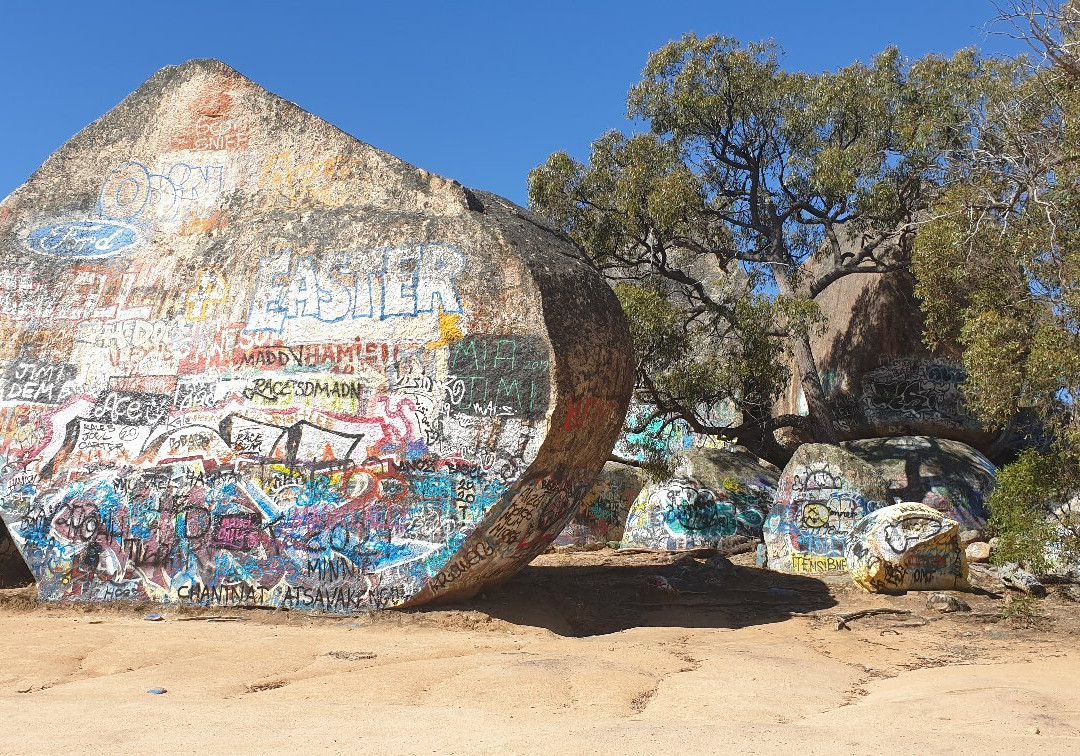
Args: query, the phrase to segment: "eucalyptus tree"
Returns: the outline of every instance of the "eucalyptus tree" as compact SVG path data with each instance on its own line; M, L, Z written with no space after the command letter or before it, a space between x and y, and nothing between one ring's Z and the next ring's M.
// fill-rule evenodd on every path
M967 144L986 66L973 50L907 61L892 47L870 61L822 73L791 72L781 66L781 50L773 43L742 44L728 37L687 35L650 55L641 80L628 93L628 112L638 133L607 132L594 142L587 162L558 151L530 173L530 206L568 232L612 283L631 320L637 354L638 400L654 409L647 419L684 419L693 431L738 441L765 458L782 463L787 455L773 433L795 425L822 442L836 442L836 423L824 393L809 337L821 320L812 298L843 276L892 271L909 266L914 236L941 184L945 155ZM775 414L775 399L787 379L787 363L797 365L809 411L807 416Z
M1045 569L1054 553L1074 564L1080 563L1080 512L1067 504L1080 490L1080 139L1080 4L1028 0L1001 7L1000 27L1030 43L1035 55L1000 62L998 75L984 88L976 110L971 143L948 154L945 188L928 210L928 219L917 240L913 266L927 318L929 340L959 342L968 376L964 389L970 406L989 424L1003 424L1023 409L1040 417L1046 443L1022 453L1017 461L999 471L999 485L990 501L991 522L1001 536L1000 558Z

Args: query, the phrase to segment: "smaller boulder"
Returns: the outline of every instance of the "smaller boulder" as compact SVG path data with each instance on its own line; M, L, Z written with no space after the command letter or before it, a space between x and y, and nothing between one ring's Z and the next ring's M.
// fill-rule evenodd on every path
M697 449L680 456L677 462L676 476L669 481L647 485L640 492L630 509L621 544L622 548L644 548L658 550L679 550L705 548L725 549L761 539L763 525L774 495L776 479L776 470L747 452L712 449Z
M617 548L623 536L625 522L631 506L646 482L646 475L634 466L613 462L607 462L595 484L581 501L575 514L554 542L554 546L598 546L614 542Z
M904 502L876 510L862 518L852 528L845 551L849 571L855 583L869 592L890 593L912 590L962 590L968 588L968 564L959 537L959 524L927 505L915 502Z
M1015 563L1008 563L998 568L996 572L997 576L1006 587L1019 591L1038 598L1043 598L1048 594L1045 586L1033 575Z
M843 555L850 529L867 513L891 503L886 482L871 465L843 448L824 444L803 444L796 451L780 476L774 501L764 528L768 568L776 571L807 574L844 573L849 568Z
M996 483L996 467L979 452L959 441L925 436L903 436L857 440L845 443L845 448L868 463L888 482L890 501L921 501L961 524L964 531L980 531L985 528L988 515L986 502Z
M959 598L943 592L931 592L927 597L926 605L928 609L935 610L945 613L971 611L971 606Z
M984 563L988 562L991 554L991 547L989 543L978 541L967 543L965 550L966 556L969 563Z

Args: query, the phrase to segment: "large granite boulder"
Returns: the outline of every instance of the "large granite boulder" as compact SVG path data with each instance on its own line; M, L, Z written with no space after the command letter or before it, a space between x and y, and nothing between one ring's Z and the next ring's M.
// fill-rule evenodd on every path
M676 550L702 548L723 548L761 538L763 525L776 487L776 469L747 452L716 449L696 449L677 457L676 475L669 481L649 485L642 489L630 510L621 544L622 548L645 548L659 550Z
M886 482L871 465L838 446L819 444L804 444L798 448L780 475L774 502L764 526L764 537L768 567L777 571L802 574L841 573L848 569L844 553L848 535L856 522L870 512L892 503Z
M960 362L961 351L956 344L941 344L930 350L923 341L924 318L914 291L916 282L910 271L901 271L849 275L832 282L813 298L825 320L825 327L813 334L811 345L824 390L838 425L837 430L840 440L902 435L923 435L962 441L999 460L1034 442L1028 436L1041 436L1037 422L1022 413L1005 433L985 429L965 403L961 387L967 375ZM793 364L790 383L776 406L779 413L807 413L799 368ZM825 248L808 265L807 285L831 266L831 256ZM840 256L854 254L862 242L861 236L839 233ZM790 432L784 440L792 444L805 440Z
M857 522L850 532L845 552L850 574L855 583L869 592L887 593L911 590L962 590L968 587L968 567L964 548L960 541L958 522L942 515L939 511L919 502L903 502L876 510Z
M464 188L368 146L215 61L197 61L161 70L113 110L78 133L0 206L0 402L10 421L0 438L5 465L0 484L0 512L46 599L133 599L204 604L246 604L344 611L468 596L510 576L556 537L596 479L621 427L634 379L627 322L613 294L565 236L502 198Z
M620 541L623 536L626 520L631 507L648 478L641 470L633 466L609 461L604 466L599 478L590 491L582 498L576 513L554 542L555 546L588 546Z
M853 454L872 465L888 484L890 500L924 503L959 523L962 530L983 531L988 517L986 502L996 483L996 467L983 455L963 442L922 436L887 437L846 442L843 446Z

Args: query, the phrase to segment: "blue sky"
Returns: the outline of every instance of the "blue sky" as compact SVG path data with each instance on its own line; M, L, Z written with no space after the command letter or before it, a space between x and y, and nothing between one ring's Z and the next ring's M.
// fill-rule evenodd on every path
M132 3L10 0L0 12L5 31L0 48L0 199L18 186L65 140L116 104L160 67L202 57L218 57L258 83L363 140L429 170L525 204L527 172L555 149L586 157L589 143L607 129L625 127L625 93L638 78L648 53L686 32L726 34L746 41L773 38L787 51L783 64L791 70L819 71L866 59L892 42L911 58L930 52L949 53L973 43L993 53L1016 49L1005 37L985 35L984 26L995 12L989 0L870 0L658 2L618 1L440 2L241 2L189 0Z

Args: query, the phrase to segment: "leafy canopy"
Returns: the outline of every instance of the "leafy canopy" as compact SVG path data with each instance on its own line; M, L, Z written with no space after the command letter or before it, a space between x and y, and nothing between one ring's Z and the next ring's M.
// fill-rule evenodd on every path
M999 485L990 501L991 522L1000 537L999 561L1023 561L1039 571L1049 568L1054 559L1080 564L1080 518L1067 504L1080 490L1080 172L1080 65L1076 56L1080 5L1032 1L1015 3L1000 16L1032 44L1040 59L1019 58L999 62L976 103L970 142L947 155L945 188L927 211L927 222L915 242L914 270L927 319L928 342L955 341L961 345L968 378L964 388L970 405L989 423L1004 424L1024 409L1039 417L1047 438L1042 449L1029 450L999 472Z
M942 179L943 154L964 145L985 64L969 49L948 58L932 56L908 63L891 47L871 61L820 74L784 71L779 50L773 43L742 44L727 37L687 35L653 53L628 98L628 114L649 128L632 136L612 131L595 140L587 163L558 151L530 174L530 205L566 231L613 284L632 323L638 359L638 399L656 408L650 418L684 418L693 430L737 440L768 459L784 461L773 434L778 427L799 426L826 442L836 437L810 345L810 336L821 320L812 298L844 275L900 269L908 264L915 225ZM774 415L774 401L789 377L786 365L793 361L799 368L810 416ZM716 422L718 405L732 408L728 422Z

